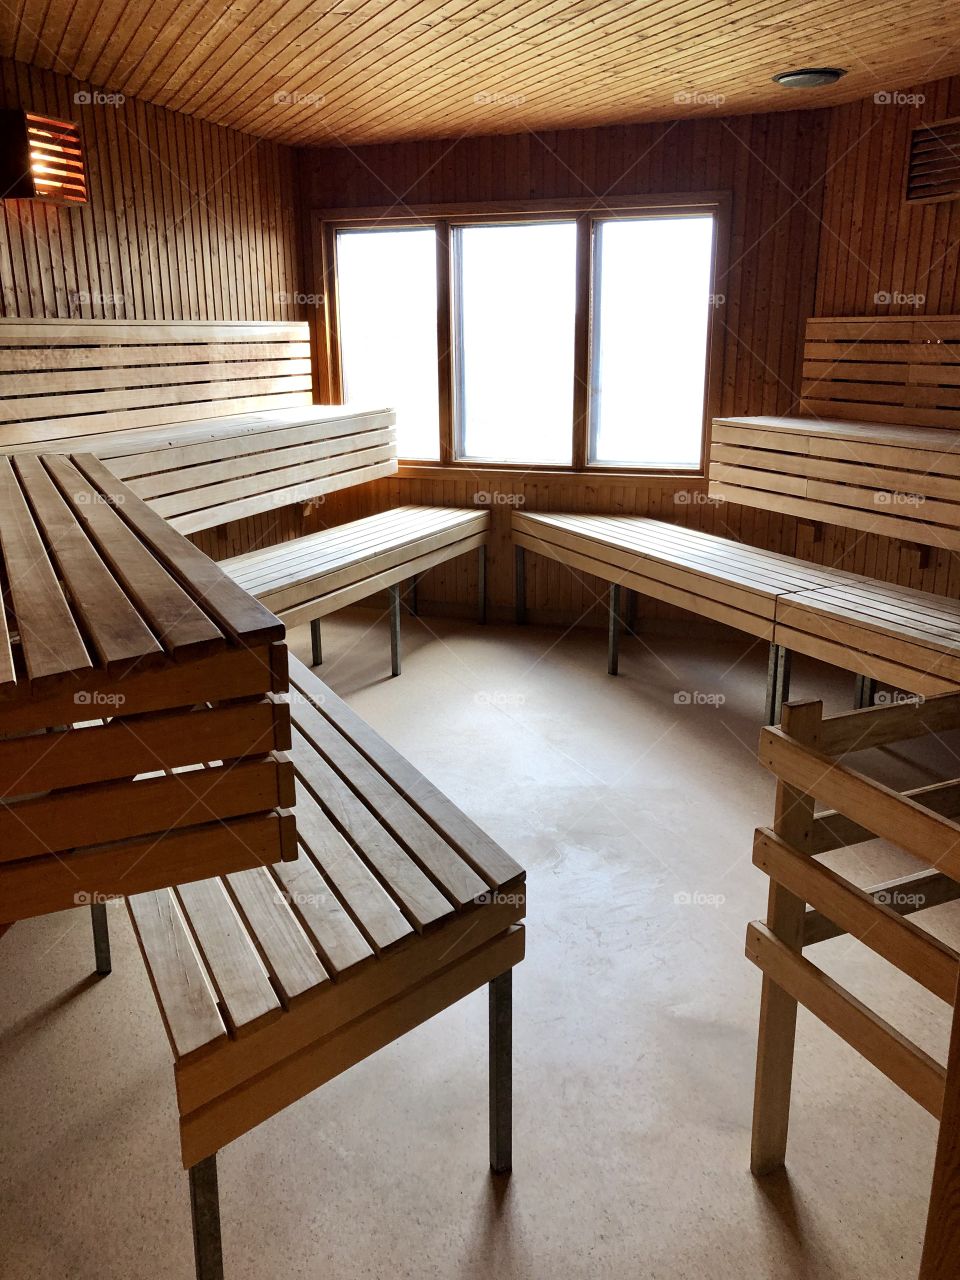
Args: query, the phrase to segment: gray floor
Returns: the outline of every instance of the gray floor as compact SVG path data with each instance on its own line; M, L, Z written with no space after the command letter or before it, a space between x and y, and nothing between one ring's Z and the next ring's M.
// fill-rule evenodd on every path
M219 1159L228 1280L423 1278L635 1277L641 1280L800 1280L905 1280L916 1275L935 1138L934 1121L813 1020L802 1014L789 1176L754 1182L747 1163L759 977L742 955L745 923L763 914L767 881L750 863L752 829L772 816L773 784L753 758L762 712L765 653L738 638L625 640L620 679L606 676L604 636L404 619L405 674L391 681L386 623L359 609L327 621L324 678L529 868L528 956L515 977L516 1126L514 1175L506 1188L494 1188L486 1171L485 997L478 993L226 1149ZM89 916L82 910L22 924L0 941L0 1092L4 1149L0 1175L0 1277L91 1280L190 1280L192 1259L186 1179L180 1168L168 1047L123 908L111 907L115 974L93 980ZM857 945L840 939L818 948L816 959L941 1060L945 1052L945 1009ZM851 678L800 663L794 692L823 696L832 710L847 704ZM868 862L861 849L844 855L860 880L906 868L902 857L882 850ZM906 785L931 776L914 761L888 755L877 766ZM309 661L309 637L304 627L291 636L294 648ZM954 927L951 907L937 911L944 934Z

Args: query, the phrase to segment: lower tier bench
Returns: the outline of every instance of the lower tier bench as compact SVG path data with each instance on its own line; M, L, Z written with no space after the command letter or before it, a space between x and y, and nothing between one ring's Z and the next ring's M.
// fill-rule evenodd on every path
M490 511L406 505L286 542L218 562L235 581L290 626L311 622L314 666L322 662L320 618L385 589L390 591L392 675L400 673L400 584L434 566L475 550L479 553L479 610L481 621L485 618L485 554L490 525Z
M495 1172L511 1165L511 970L524 953L525 877L521 867L376 734L302 664L291 658L291 704L299 860L135 896L127 902L173 1052L183 1163L189 1170L199 1280L218 1280L222 1273L216 1165L217 1150L482 985L490 987L490 1159Z
M857 673L857 705L871 701L876 680L925 696L960 688L960 602L749 546L697 530L640 517L513 512L513 532L517 561L517 621L525 620L525 551L533 551L610 582L608 670L617 674L623 588L664 601L768 641L771 647L766 710L768 723L778 721L781 704L789 692L789 653L798 651Z

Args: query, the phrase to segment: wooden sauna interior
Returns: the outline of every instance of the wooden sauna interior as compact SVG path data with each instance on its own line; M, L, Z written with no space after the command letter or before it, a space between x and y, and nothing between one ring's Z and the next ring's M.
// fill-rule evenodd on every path
M488 1183L477 1152L486 1140L485 1013L473 995L384 1049L297 1105L228 1123L220 1176L224 1269L195 1255L199 1280L287 1276L712 1280L943 1280L960 1276L960 1034L930 991L954 1007L960 931L949 840L930 866L929 950L913 937L874 956L859 909L831 933L825 905L808 928L830 974L910 1039L875 1041L859 1013L800 1012L787 1170L749 1172L760 977L744 958L743 929L775 905L747 954L764 969L763 1020L792 1045L761 949L776 947L777 864L750 858L754 829L767 827L870 892L917 871L914 801L876 830L839 801L809 807L807 828L784 812L807 797L784 741L830 770L849 730L792 708L777 731L784 698L823 702L826 716L914 709L923 726L873 731L870 769L890 792L947 787L931 804L948 824L960 815L960 717L929 709L960 691L960 150L960 10L927 0L547 4L181 0L20 0L0 13L0 98L8 150L22 114L78 126L87 196L78 206L0 194L0 456L23 510L43 520L21 453L70 453L98 503L113 472L201 550L280 617L295 670L293 744L308 742L377 813L386 844L404 843L379 792L382 771L406 803L412 775L379 761L351 717L361 717L507 852L484 859L448 816L416 819L457 849L457 873L509 898L521 864L531 885L528 952L514 979L514 1174ZM113 910L113 986L88 982L90 940L56 892L31 898L0 927L0 1090L7 1143L0 1193L0 1280L191 1276L194 1260L162 1031L138 948L144 917ZM699 214L712 218L700 457L682 464L599 461L599 226ZM331 480L235 504L164 495L165 461L129 457L114 437L127 426L188 451L211 410L164 416L135 381L128 344L211 343L211 379L223 378L223 344L243 340L292 391L288 404L356 408L351 448L375 450ZM573 357L557 354L557 378L576 375L558 463L467 453L460 232L469 227L575 227ZM344 371L346 286L337 274L338 235L403 228L437 233L437 414L429 457L390 453L387 400L354 404ZM312 538L378 516L322 608L275 586ZM205 1107L229 1110L190 1055L177 1066L183 1166L210 1154ZM295 716L325 680L361 780ZM651 333L661 309L673 348L689 337L661 294L640 287L620 322ZM392 537L423 542L401 584L372 561ZM384 281L382 307L397 334L417 323L416 299ZM528 310L503 297L504 349L532 348ZM1 737L61 729L57 715L33 723L0 700ZM243 1032L214 976L215 1027L241 1055ZM171 358L168 401L182 407L200 382ZM777 73L814 68L844 73L804 89L775 82ZM851 361L833 407L817 400L830 362ZM361 920L363 963L379 963L402 934L373 938ZM266 989L264 1025L309 1004ZM0 874L16 853L15 807L5 802ZM804 438L796 471L782 463L788 418ZM253 966L279 990L267 945L253 940ZM803 598L823 591L832 622L819 630ZM0 575L14 648L19 644L8 567ZM689 585L704 563L724 579L724 590ZM215 883L247 920L228 865ZM763 418L760 462L739 420ZM532 355L532 374L552 396L550 364ZM645 421L643 374L630 385L637 422ZM664 524L722 540L678 543ZM593 517L645 518L658 526L593 524ZM908 981L939 965L916 1001ZM826 809L850 837L829 843ZM246 466L239 434L223 452ZM853 484L860 497L815 496ZM295 755L299 795L310 769Z

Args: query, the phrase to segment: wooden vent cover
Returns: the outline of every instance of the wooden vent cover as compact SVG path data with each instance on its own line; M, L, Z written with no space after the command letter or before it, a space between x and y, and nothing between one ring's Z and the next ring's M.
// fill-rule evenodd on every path
M22 110L3 111L5 131L0 168L0 194L3 198L30 199L64 205L78 205L87 203L88 194L79 126L73 122L57 120Z
M919 126L912 131L906 185L906 201L912 203L927 203L960 198L960 117Z

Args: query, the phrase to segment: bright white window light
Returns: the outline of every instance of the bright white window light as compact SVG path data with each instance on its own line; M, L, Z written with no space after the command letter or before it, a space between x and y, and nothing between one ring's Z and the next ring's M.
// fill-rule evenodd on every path
M337 232L337 271L341 367L346 401L396 409L398 452L402 459L433 460L439 459L439 413L437 323L436 236L434 228L347 230Z
M701 462L709 323L712 307L714 217L710 215L608 219L597 224L594 265L594 326L592 356L591 435L590 461L600 464L673 469L699 468Z
M454 341L457 376L455 399L459 454L464 458L512 463L568 465L572 462L572 432L576 255L576 224L569 222L466 226L455 229L455 290L459 320Z

